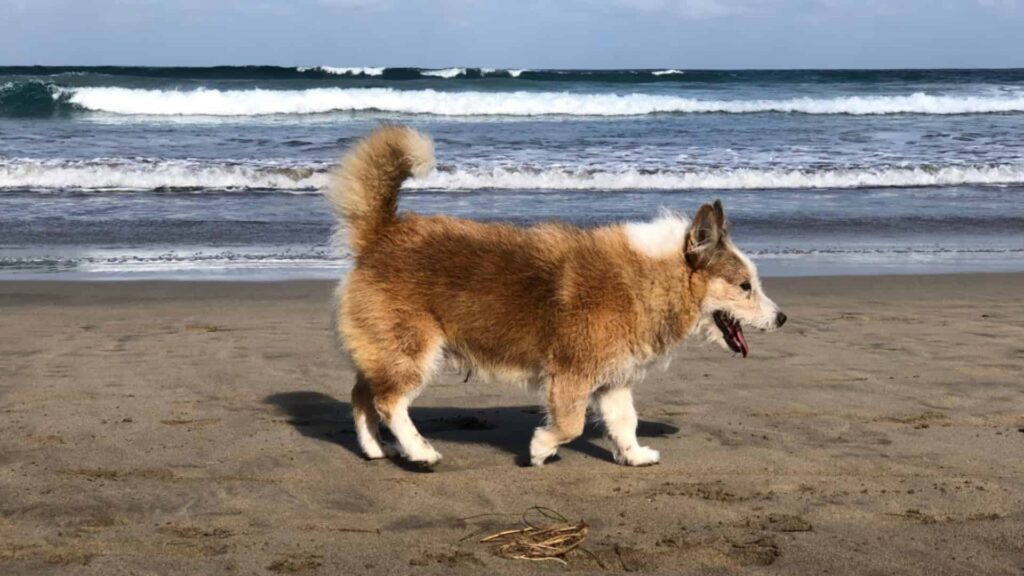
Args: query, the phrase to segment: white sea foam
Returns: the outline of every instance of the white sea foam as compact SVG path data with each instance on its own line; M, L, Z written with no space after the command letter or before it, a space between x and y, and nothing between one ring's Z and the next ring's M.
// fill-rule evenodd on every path
M522 73L529 70L523 69L509 69L507 71L512 78L519 78Z
M684 72L679 70L673 69L669 69L667 70L661 70L652 72L652 75L656 76L673 75L680 75L685 74Z
M661 113L788 113L869 115L892 114L963 114L1024 112L1024 91L1002 96L941 96L919 93L901 96L866 96L831 98L799 98L780 100L708 100L649 94L579 94L564 92L452 92L432 90L397 90L390 88L319 88L303 90L220 90L203 88L192 90L153 90L112 87L63 88L54 95L68 94L71 102L88 110L137 115L193 115L238 116L280 114L310 114L337 111L363 111L450 116L527 116L550 115L586 116L634 116Z
M39 189L117 189L146 190L170 188L187 189L229 189L314 190L324 185L327 179L324 167L291 167L233 163L211 163L183 160L130 161L117 159L73 160L41 160L15 159L0 162L0 189L22 188Z
M447 68L449 69L427 70L421 71L421 75L426 76L448 79L454 78L466 74L466 68Z
M312 70L319 70L331 74L345 76L379 76L383 74L385 69L384 67L342 67L316 66L314 67L299 67L297 70L301 72Z
M528 190L662 190L801 189L841 189L860 188L1024 184L1024 164L998 164L1000 165L924 167L910 168L899 167L844 169L793 170L745 168L698 171L578 170L550 167L480 167L446 168L406 182L407 189L460 190L489 189ZM327 167L322 165L293 166L177 160L138 161L99 159L87 161L14 159L0 162L0 189L189 189L259 189L314 192L328 184Z
M986 166L950 166L934 168L837 169L827 170L729 169L710 171L679 172L673 171L643 172L631 169L618 171L568 171L560 169L528 170L506 169L437 171L424 178L408 181L406 187L416 189L466 190L479 189L588 190L676 190L697 189L720 190L745 189L799 189L901 187L1024 184L1024 164Z

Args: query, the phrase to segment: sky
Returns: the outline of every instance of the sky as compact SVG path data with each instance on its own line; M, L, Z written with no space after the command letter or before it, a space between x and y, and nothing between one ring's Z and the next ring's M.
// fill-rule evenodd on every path
M1024 0L0 0L0 65L172 65L193 66L231 64L533 68L863 68L1024 67Z

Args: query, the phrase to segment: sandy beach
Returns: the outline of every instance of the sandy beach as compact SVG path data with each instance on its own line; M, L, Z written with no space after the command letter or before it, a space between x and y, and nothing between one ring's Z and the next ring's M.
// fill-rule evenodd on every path
M616 466L598 428L561 450L561 460L538 469L520 466L539 415L535 395L450 373L423 392L411 415L446 458L434 472L420 472L390 461L365 462L357 452L348 401L353 372L337 349L330 323L332 283L0 282L0 575L22 574L506 574L634 571L673 574L1022 574L1024 566L1024 274L768 279L765 288L791 318L781 333L749 335L752 354L746 361L714 347L691 344L680 349L668 371L652 370L636 393L643 442L661 451L662 464L640 470ZM520 514L533 506L546 506L590 527L584 548L565 557L568 564L501 559L479 537L518 525Z

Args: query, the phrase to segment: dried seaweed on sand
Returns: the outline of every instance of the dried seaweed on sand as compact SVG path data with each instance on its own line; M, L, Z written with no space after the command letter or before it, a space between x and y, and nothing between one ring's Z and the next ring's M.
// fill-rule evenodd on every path
M565 564L564 556L569 552L580 547L588 536L588 527L582 520L575 523L570 522L561 514L548 508L534 506L521 515L522 527L500 531L484 537L479 542L495 544L494 553L504 558L539 561L551 560ZM542 522L531 522L528 518L531 512L542 515Z

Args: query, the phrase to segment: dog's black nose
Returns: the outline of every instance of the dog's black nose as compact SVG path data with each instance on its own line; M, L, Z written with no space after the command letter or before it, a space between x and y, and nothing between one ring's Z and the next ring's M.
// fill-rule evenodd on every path
M777 327L782 327L786 321L787 320L787 316L783 313L782 312L778 312L776 317L776 321Z

